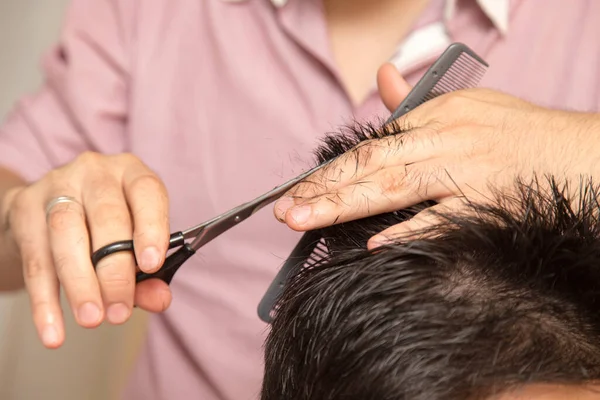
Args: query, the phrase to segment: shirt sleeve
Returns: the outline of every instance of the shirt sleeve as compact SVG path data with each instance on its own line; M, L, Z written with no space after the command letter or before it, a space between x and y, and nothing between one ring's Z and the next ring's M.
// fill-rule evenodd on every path
M123 6L131 8L133 1L106 0L72 0L66 14L58 43L43 56L42 67L44 83L36 92L24 97L17 102L0 128L0 165L15 172L28 181L37 180L50 170L69 162L82 152L91 151L109 154L126 151L127 90L128 84L128 35L125 22L127 11Z

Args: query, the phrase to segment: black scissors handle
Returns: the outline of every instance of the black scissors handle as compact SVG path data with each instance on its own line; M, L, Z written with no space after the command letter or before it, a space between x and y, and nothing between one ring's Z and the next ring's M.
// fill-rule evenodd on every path
M181 265L190 257L195 254L195 250L185 243L185 237L183 232L177 232L170 235L169 249L180 248L166 258L165 262L157 272L150 274L142 272L136 272L136 284L148 279L155 278L163 280L169 285L174 275ZM134 251L134 245L132 240L125 240L112 243L101 248L92 254L92 263L95 269L100 260L108 256L119 252L128 251Z
M169 284L177 271L183 264L187 260L197 252L188 244L186 243L176 251L167 257L164 264L162 266L157 272L150 274L142 272L136 273L136 283L138 283L151 278L160 279Z

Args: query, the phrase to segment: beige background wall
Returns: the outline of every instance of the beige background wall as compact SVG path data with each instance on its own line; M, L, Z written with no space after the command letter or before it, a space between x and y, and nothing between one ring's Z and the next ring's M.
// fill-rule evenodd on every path
M137 310L132 321L124 326L116 327L107 325L95 330L86 330L77 327L68 308L63 300L67 321L67 342L60 350L46 350L40 344L32 325L27 297L24 293L13 295L0 295L0 400L107 400L116 399L134 358L145 328L145 315ZM16 99L24 93L35 89L40 82L39 67L39 56L56 39L68 0L0 0L0 120L4 117Z

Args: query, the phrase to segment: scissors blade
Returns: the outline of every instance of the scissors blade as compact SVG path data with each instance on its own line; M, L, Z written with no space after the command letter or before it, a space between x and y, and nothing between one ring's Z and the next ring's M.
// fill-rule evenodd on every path
M234 226L245 220L267 205L275 201L297 184L313 173L317 171L334 160L330 160L311 169L249 202L243 204L185 232L190 237L195 236L191 234L196 233L196 237L189 246L196 250L214 239Z
M197 237L199 233L209 225L222 218L223 218L224 214L215 217L207 221L202 222L202 223L183 231L182 232L184 239L189 239Z
M312 174L333 161L331 160L313 168L310 170L303 173L257 198L252 201L241 206L240 208L252 208L253 210L246 218L257 212L265 206L277 200L293 187Z

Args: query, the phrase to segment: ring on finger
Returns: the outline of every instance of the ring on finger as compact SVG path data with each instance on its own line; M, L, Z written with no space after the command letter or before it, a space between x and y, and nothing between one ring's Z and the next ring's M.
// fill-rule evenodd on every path
M59 204L76 204L80 206L82 206L80 202L76 199L74 197L68 196L60 196L55 198L54 198L49 201L46 206L46 217L47 219L50 214L50 213L55 206Z

